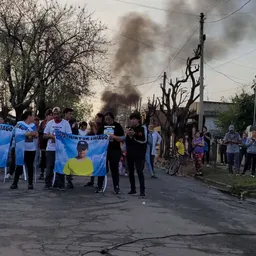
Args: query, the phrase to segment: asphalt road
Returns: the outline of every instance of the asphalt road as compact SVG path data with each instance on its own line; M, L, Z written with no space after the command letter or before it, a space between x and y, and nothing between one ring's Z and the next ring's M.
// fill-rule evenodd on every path
M71 191L44 191L42 183L37 183L33 191L26 190L26 183L22 181L17 191L8 190L10 183L0 184L0 255L7 256L44 256L73 255L80 256L85 255L94 256L101 255L100 250L109 248L105 255L114 256L133 256L137 255L152 256L197 256L216 255L229 256L237 255L252 256L256 255L256 204L231 197L223 194L193 179L167 176L158 170L159 179L155 180L146 177L147 197L143 199L126 195L129 189L128 177L121 177L121 188L124 193L118 196L112 194L111 179L106 194L94 194L92 189L82 187L87 178L76 178L74 182L76 187Z

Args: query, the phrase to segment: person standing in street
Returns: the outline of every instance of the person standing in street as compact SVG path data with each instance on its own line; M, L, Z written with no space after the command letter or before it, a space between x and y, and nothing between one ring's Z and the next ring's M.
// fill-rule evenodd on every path
M129 195L137 195L136 188L134 172L136 167L140 185L140 196L145 197L145 180L143 172L144 168L146 151L147 149L147 139L145 135L145 130L141 123L141 118L140 113L136 112L130 115L131 127L126 130L126 140L125 140L127 152L127 162L129 173L129 177L131 188Z
M246 162L247 152L247 148L246 144L247 140L247 134L245 133L243 133L242 137L242 141L240 145L240 167L241 165L244 157L245 159L244 163Z
M256 129L254 126L252 130L252 134L251 138L247 138L245 145L247 148L247 155L245 163L243 173L242 171L242 175L245 175L247 170L249 169L249 165L252 163L251 177L255 177L256 161Z
M28 173L28 189L33 189L33 182L34 166L34 162L36 154L37 146L36 139L38 136L38 132L36 131L36 127L34 123L34 118L31 111L27 111L22 114L22 121L21 121L16 124L23 126L27 128L27 133L25 134L25 138L24 159L24 163L27 169ZM18 185L19 179L23 172L23 166L16 166L14 179L13 183L10 188L13 189L17 189ZM20 129L15 129L15 133L18 133Z
M39 127L38 134L39 132L39 146L41 153L40 167L41 171L39 178L39 180L44 180L44 176L46 165L46 149L48 140L44 138L44 130L48 122L52 120L53 118L53 116L52 109L47 109L45 113L45 120L42 121Z
M120 142L124 141L125 138L123 129L121 125L119 123L115 122L113 113L109 112L108 111L105 115L105 117L104 134L108 134L110 137L110 139L107 151L107 160L106 164L107 170L110 169L113 183L114 191L117 194L121 193L120 192L119 181L119 163L121 156L121 146ZM105 178L103 175L102 177L98 177L98 188L96 189L96 193L102 192L104 179Z
M230 125L229 128L229 132L227 133L226 134L224 138L224 142L227 146L227 152L228 166L229 174L233 174L233 164L236 173L239 174L240 170L240 150L239 145L241 144L242 140L240 134L235 131L235 127L232 125Z
M205 164L205 159L206 161L207 167L209 167L210 160L210 156L211 142L211 134L207 131L207 127L205 126L204 125L203 130L201 136L202 137L204 138L205 147L204 148L205 153L204 156L203 160L203 164Z
M104 115L101 113L97 113L95 117L95 123L93 123L93 127L91 127L91 130L90 134L91 136L94 131L94 135L100 135L104 133ZM92 176L89 182L86 182L88 183L83 186L87 187L93 187L94 185L94 183L95 177ZM101 184L98 184L98 188L99 186ZM91 123L92 125L92 122Z
M162 139L160 135L157 131L154 131L154 125L149 125L148 127L147 140L147 144L146 159L145 157L147 169L150 174L151 174L151 178L157 178L155 174L154 167L155 158L156 152L156 147L160 145Z
M48 140L47 144L46 153L46 171L45 184L45 188L48 189L52 187L52 182L54 174L54 170L55 160L56 150L55 135L57 131L60 131L68 134L72 134L71 128L69 122L61 118L61 111L59 107L55 107L53 110L53 120L49 121L46 126L44 130L44 138ZM64 174L61 174L57 173L56 178L57 178L56 183L59 189L60 190L64 190L65 184L65 178Z
M195 164L196 170L196 175L201 176L203 175L202 170L203 165L202 163L204 156L204 138L200 136L200 132L198 131L196 131L194 138L192 141L193 152L193 156Z
M65 120L69 123L71 130L72 134L77 135L79 135L78 127L76 125L76 120L73 119L73 109L69 108L65 108L63 111L63 115ZM72 175L67 175L66 178L67 183L67 187L68 189L72 189L74 188L73 181L72 183L73 178Z

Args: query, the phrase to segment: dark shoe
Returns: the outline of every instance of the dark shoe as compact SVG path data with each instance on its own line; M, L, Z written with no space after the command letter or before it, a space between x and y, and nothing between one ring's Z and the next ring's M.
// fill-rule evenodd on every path
M32 190L33 188L33 184L29 184L28 187L29 190Z
M153 179L157 179L157 176L156 175L152 175L151 178Z
M88 182L88 183L83 186L85 187L91 187L95 184L92 182Z
M140 192L140 197L145 197L145 192Z
M16 184L12 184L10 187L10 189L18 189L18 186Z
M44 189L49 189L53 186L49 185L46 185L45 184Z
M115 194L121 194L120 189L121 188L116 188L115 190Z
M96 188L95 193L103 193L103 189L101 188Z
M39 179L40 180L44 180L44 174L40 174Z
M137 194L137 192L135 191L130 190L132 191L128 192L128 195L132 195L136 196Z
M67 184L67 188L70 189L74 189L74 186L72 182L70 180Z
M57 183L54 183L53 188L58 188L58 187Z

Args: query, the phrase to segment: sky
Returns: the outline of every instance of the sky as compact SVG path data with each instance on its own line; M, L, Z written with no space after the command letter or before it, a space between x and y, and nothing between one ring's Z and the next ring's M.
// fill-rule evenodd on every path
M244 41L229 49L229 53L215 58L209 61L205 57L205 86L204 99L211 101L219 101L224 98L228 100L231 96L245 88L249 90L256 73L255 59L256 53L255 38L253 38ZM120 27L120 18L130 12L138 12L147 15L154 21L162 26L166 26L166 12L157 9L167 9L167 0L126 0L130 2L157 8L148 8L131 4L128 4L114 0L59 0L62 4L66 3L74 5L87 5L88 12L93 12L93 17L104 23L109 29L107 33L108 38L114 41ZM160 36L157 40L158 43L153 50L155 57L151 64L145 63L147 68L138 84L148 83L157 79L164 70L171 60L172 62L167 71L167 77L170 78L180 77L184 68L176 69L175 65L182 66L181 60L177 58L173 60L171 55L176 55L193 32L195 27L199 22L199 17L192 17L193 24L187 29L181 29L180 34L176 36L180 37L179 44L166 47L168 42L164 42ZM139 86L143 102L146 102L148 97L152 97L153 95L160 96L161 92L159 85L161 82L161 78L155 82ZM88 101L93 102L94 112L100 111L101 103L100 97L105 87L97 82L93 82L93 89L96 93L94 97ZM207 37L217 34L221 31L223 22L227 22L228 19L213 23L205 24L205 33ZM234 15L246 15L256 9L254 4L250 3ZM217 20L222 17L212 8L207 17L207 21ZM190 55L185 48L179 53L178 57L182 58L186 58ZM236 1L238 7L244 4L247 0L223 0L223 2ZM204 6L203 10L198 10L198 14L202 11L210 10ZM192 37L199 38L198 32ZM185 13L179 15L184 15L184 19L187 18ZM216 47L222 47L222 45L216 45ZM195 1L204 1L202 0L193 0Z

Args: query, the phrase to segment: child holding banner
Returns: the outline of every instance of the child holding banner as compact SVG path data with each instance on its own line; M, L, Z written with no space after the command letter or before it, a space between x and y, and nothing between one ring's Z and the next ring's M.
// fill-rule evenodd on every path
M38 136L34 122L34 118L31 111L27 111L22 114L22 121L18 122L15 128L15 132L16 154L16 165L14 181L10 188L13 189L17 189L20 176L23 172L23 166L25 163L28 173L28 189L33 189L33 183L34 165L34 161L36 153L37 147L36 139Z

